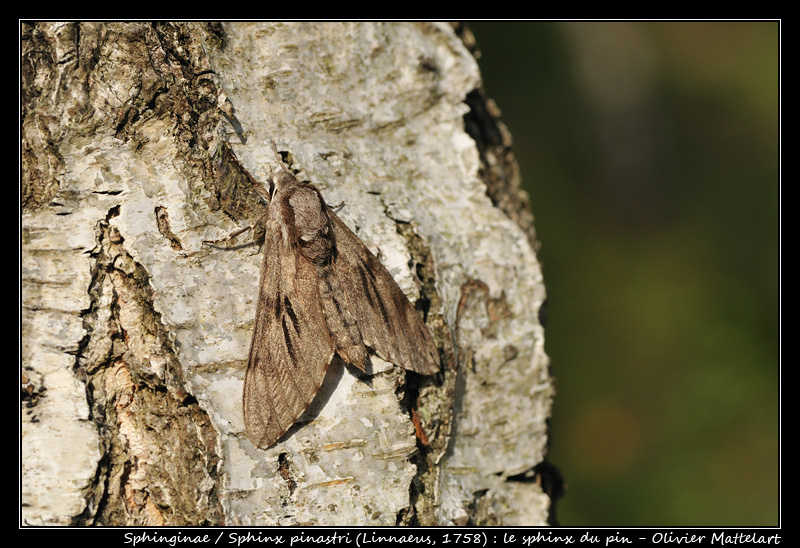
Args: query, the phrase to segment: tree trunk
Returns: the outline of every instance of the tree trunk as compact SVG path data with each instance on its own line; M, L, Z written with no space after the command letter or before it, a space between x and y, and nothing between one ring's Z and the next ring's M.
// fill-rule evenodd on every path
M39 23L22 25L22 329L22 517L25 524L180 525L243 525L546 524L551 501L541 488L535 469L544 459L553 389L538 314L545 297L532 221L510 150L510 140L480 92L480 78L467 33L446 24L404 23L184 23ZM342 219L377 254L412 301L422 308L443 358L442 373L432 377L414 375L374 358L368 376L335 361L315 402L278 445L257 450L244 433L240 397L254 317L261 257L255 245L223 250L202 246L256 220L264 209L251 185L277 168L269 141L274 139L303 179L317 184Z

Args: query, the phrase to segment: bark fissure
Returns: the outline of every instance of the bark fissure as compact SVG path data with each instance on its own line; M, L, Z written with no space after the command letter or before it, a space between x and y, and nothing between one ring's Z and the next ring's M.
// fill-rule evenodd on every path
M107 220L98 226L98 245L94 252L95 274L90 290L92 305L84 318L87 333L79 353L79 375L84 378L93 421L98 425L105 456L98 468L86 512L75 520L76 524L177 525L220 524L223 518L219 495L219 457L216 453L217 435L208 416L187 391L180 366L168 332L163 328L159 314L152 307L152 291L149 286L149 276L124 249L124 240Z

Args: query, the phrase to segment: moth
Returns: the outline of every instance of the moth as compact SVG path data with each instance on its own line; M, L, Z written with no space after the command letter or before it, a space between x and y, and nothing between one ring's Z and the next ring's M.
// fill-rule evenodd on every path
M326 204L320 192L313 184L298 180L285 166L273 141L272 147L281 169L268 178L271 196L267 211L259 293L243 393L243 414L248 437L258 448L268 448L287 432L313 400L335 355L364 371L370 351L387 361L421 374L434 375L440 367L438 350L424 322L384 266Z

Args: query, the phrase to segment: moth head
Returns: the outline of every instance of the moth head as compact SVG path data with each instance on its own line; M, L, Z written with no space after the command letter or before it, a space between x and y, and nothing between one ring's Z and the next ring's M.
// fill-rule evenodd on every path
M279 171L279 172L272 174L269 179L269 186L270 196L274 195L274 192L278 190L285 189L296 181L295 177L287 171Z

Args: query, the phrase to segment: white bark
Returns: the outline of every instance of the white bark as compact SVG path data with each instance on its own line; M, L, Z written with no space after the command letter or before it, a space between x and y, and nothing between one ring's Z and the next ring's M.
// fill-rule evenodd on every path
M248 222L207 206L215 201L193 168L173 119L141 113L126 140L104 125L89 136L66 127L58 137L58 190L46 205L22 211L23 370L39 399L22 415L23 519L31 524L92 523L104 471L99 459L109 444L89 411L81 361L104 335L96 329L104 309L120 306L119 323L139 369L121 384L136 386L138 377L166 378L174 358L185 381L175 381L176 393L189 392L209 418L219 459L197 472L211 508L218 499L226 524L392 525L410 520L412 505L420 523L545 524L550 501L536 483L507 480L530 471L544 458L552 388L537 314L545 296L539 264L527 235L487 198L476 145L464 129L465 95L481 84L477 64L448 24L390 23L225 23L223 44L196 25L202 48L183 52L203 60L215 90L211 98L224 113L205 135L211 151L225 140L246 170L261 182L275 165L268 143L273 138L331 204L345 203L337 214L375 251L413 302L420 294L408 261L414 245L433 258L438 307L430 313L448 359L440 378L420 381L420 416L431 442L420 459L413 425L402 401L404 373L373 358L373 375L360 379L352 368L332 365L320 398L280 443L262 452L245 437L241 412L241 387L252 327L261 256L254 247L230 251L204 248L201 241L219 238ZM160 336L136 329L138 312L126 323L126 301L92 296L108 294L90 289L99 245L97 227L108 222L112 243L134 264L122 272L144 271ZM97 80L87 98L98 118L142 96L146 78L115 65L113 47L94 70ZM147 463L149 440L125 420L119 404L118 442ZM144 523L171 523L163 504L151 492L152 505L122 496ZM147 467L136 468L128 486L148 493ZM172 238L156 224L156 208L167 212ZM425 485L425 494L413 499L415 476ZM415 243L397 225L410 222Z

